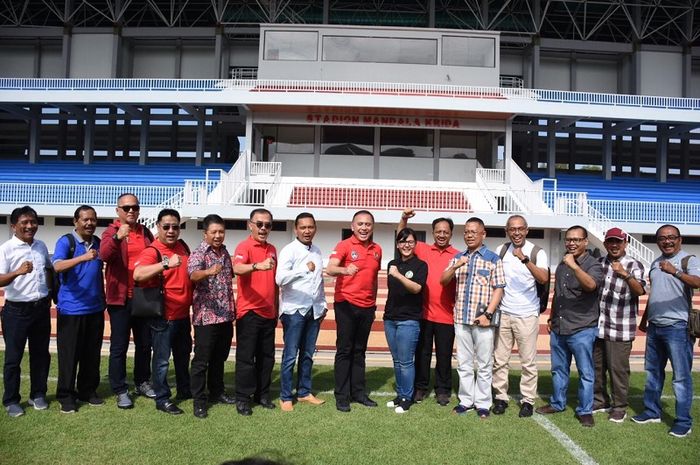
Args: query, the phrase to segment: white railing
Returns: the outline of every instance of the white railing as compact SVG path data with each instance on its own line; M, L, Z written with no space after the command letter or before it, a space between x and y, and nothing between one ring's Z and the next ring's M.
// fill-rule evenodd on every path
M157 215L162 209L169 208L176 210L180 210L184 204L185 189L180 189L178 192L158 205L148 211L141 214L139 221L148 229L155 233L155 228L157 221Z
M483 181L488 184L492 183L496 183L503 184L505 181L505 169L499 169L477 168L476 170L477 176L480 176Z
M7 204L54 205L76 205L89 204L93 206L111 206L116 205L116 198L124 192L130 192L138 197L141 205L145 207L157 206L180 191L183 187L175 186L144 186L120 185L52 184L5 183L0 183L0 203Z
M177 91L219 91L230 89L257 92L288 92L372 94L439 97L500 98L563 103L640 107L681 110L700 110L700 98L690 98L565 91L541 89L526 89L502 87L468 86L418 83L395 83L295 80L231 79L118 79L0 78L0 90L87 91L147 91L154 90Z
M507 75L500 75L499 78L499 86L503 88L524 88L524 82L523 78L517 76Z
M492 211L497 211L498 207L498 203L496 197L493 193L484 179L481 174L481 168L477 168L475 172L475 181L480 190L484 198L487 202Z
M230 69L230 78L233 79L249 80L253 80L257 79L258 73L258 67L234 67Z
M650 223L662 224L667 223L678 225L688 224L689 225L696 225L700 224L700 203L679 203L603 200L589 200L589 205L599 211L604 215L611 220L619 222Z
M278 176L281 172L281 162L272 162L252 161L250 164L250 176Z

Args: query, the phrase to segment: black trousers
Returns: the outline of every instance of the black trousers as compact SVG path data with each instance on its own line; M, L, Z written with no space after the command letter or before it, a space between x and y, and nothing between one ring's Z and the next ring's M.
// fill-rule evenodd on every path
M50 363L49 342L51 328L50 317L50 301L47 297L33 302L17 302L5 301L3 310L0 314L5 345L5 352L3 376L4 389L3 402L5 406L20 402L20 383L21 363L27 342L29 346L30 380L30 399L46 396L48 375Z
M63 315L59 313L57 320L58 380L57 384L56 399L63 405L75 405L76 399L87 400L97 390L100 380L100 355L103 338L104 326L104 311L83 315Z
M191 380L190 384L194 402L199 405L205 404L207 400L206 387L209 392L209 397L213 399L224 393L224 365L229 355L233 334L233 322L225 322L223 323L199 326L194 326L194 357L192 361L190 370Z
M264 318L252 311L250 311L236 321L237 342L236 349L236 363L235 378L236 400L241 401L250 401L251 395L256 402L263 398L269 400L269 395L271 380L271 375L274 364L275 348L275 331L277 320Z
M133 334L134 348L134 362L133 381L136 386L151 379L151 360L152 348L151 329L149 325L149 319L143 318L131 317L131 309L130 300L127 301L125 306L113 305L108 306L111 332L110 337L109 378L112 391L116 394L127 392L128 388L126 373L126 362L131 332Z
M416 368L415 389L427 390L430 382L430 372L433 343L435 347L436 364L435 369L435 381L434 385L436 394L445 394L450 395L452 390L452 375L451 364L455 334L454 325L438 323L425 320L420 320L420 335L416 351L415 364Z
M368 340L375 316L376 306L365 308L353 305L346 301L334 303L334 307L337 332L335 362L334 366L336 403L348 403L353 399L362 399L367 396L365 382L365 371L366 363L365 358Z

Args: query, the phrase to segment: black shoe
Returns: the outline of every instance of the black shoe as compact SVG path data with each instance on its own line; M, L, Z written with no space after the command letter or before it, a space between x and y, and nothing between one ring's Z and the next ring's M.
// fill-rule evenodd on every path
M336 402L336 409L341 412L346 413L351 411L351 408L349 403L345 402Z
M236 403L236 399L230 396L229 396L224 393L223 393L218 396L212 399L213 404L214 403L218 403L231 405Z
M533 405L531 404L526 402L522 402L521 407L519 414L519 417L522 418L531 417L533 414Z
M441 394L437 394L437 403L441 406L447 406L450 402L450 395L445 393L439 393Z
M374 401L368 397L365 397L361 399L354 399L353 401L367 407L377 407L378 404Z
M253 412L250 406L249 402L243 401L236 401L236 409L238 413L239 414L243 416L251 416Z
M203 419L207 417L208 415L207 407L205 406L195 406L194 409L194 416L198 418Z
M170 401L166 401L165 403L156 405L156 409L163 412L167 413L171 415L179 415L185 412L183 412L183 411L172 402Z
M266 409L270 409L271 410L276 408L275 404L272 402L267 398L261 398L257 403L262 407Z
M428 397L428 391L424 389L416 389L414 393L414 399L413 399L415 403L419 403L423 401L424 399Z
M92 394L86 398L80 398L78 399L82 402L87 403L91 406L103 406L106 402L95 393L94 393Z
M504 414L508 406L508 402L498 399L496 399L492 408L492 412L496 415L500 415Z

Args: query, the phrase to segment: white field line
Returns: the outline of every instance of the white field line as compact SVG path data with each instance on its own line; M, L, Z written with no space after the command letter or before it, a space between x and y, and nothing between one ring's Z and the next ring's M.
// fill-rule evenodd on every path
M582 465L598 465L598 463L590 456L566 434L562 431L553 423L542 415L536 414L532 418L552 436L558 442Z

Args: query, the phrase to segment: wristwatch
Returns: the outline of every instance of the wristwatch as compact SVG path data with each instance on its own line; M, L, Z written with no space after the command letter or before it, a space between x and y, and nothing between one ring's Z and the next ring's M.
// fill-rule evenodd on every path
M493 313L490 313L485 311L484 314L484 315L487 319L487 320L491 321L493 317Z
M257 269L257 263L253 263L252 266L252 271L256 271Z
M113 234L112 239L116 241L119 241L120 239L118 235L118 233L114 233L116 234Z
M681 270L677 270L674 274L675 277L679 279L680 279L682 274L683 274L683 271Z
M164 256L162 260L161 264L164 270L168 270L169 268L169 257L165 256Z
M525 256L521 261L521 263L525 264L525 265L530 262L530 258L527 256Z

